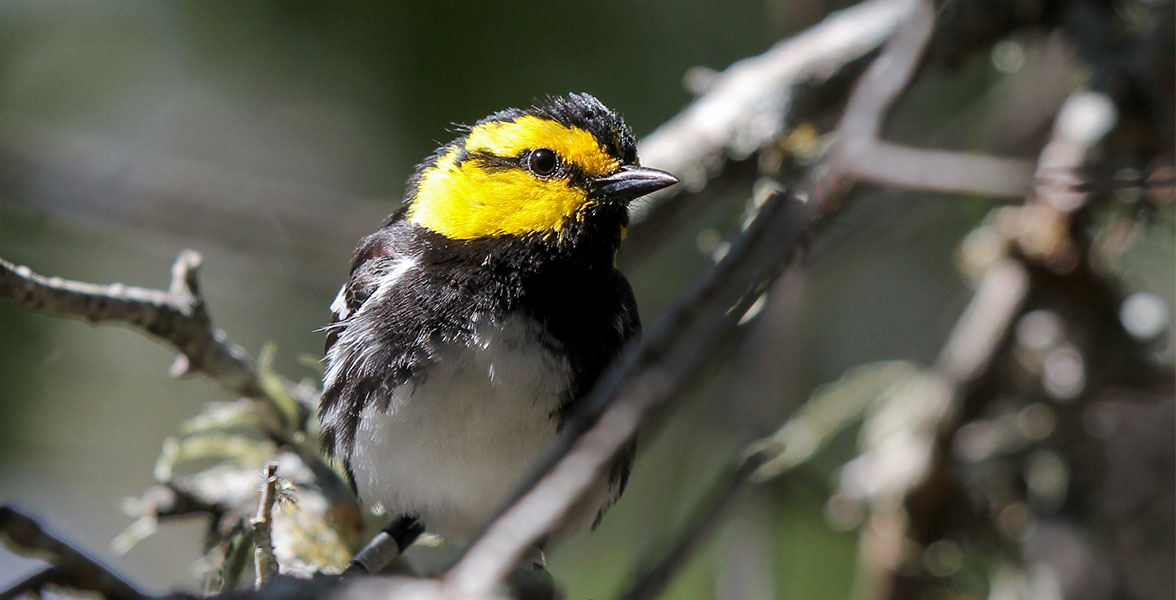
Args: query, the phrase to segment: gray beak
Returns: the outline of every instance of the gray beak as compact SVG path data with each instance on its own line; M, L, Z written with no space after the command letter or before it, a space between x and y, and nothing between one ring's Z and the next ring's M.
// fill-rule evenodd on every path
M614 174L596 179L592 181L592 189L593 195L616 200L626 203L634 199L675 184L679 181L673 174L657 169L626 165Z

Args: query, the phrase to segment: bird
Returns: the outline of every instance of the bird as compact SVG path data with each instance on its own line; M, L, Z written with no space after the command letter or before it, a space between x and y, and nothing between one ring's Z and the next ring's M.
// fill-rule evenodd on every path
M550 97L528 108L500 110L456 132L463 134L440 147L416 167L407 184L403 205L355 247L350 274L331 306L319 416L324 450L341 462L353 489L364 503L378 503L395 518L386 530L402 550L424 530L456 543L468 542L487 522L563 428L610 362L641 332L640 318L631 285L615 264L628 224L631 201L678 182L671 173L639 165L634 134L620 116L586 92ZM593 518L593 526L624 490L634 461L632 447L616 460L568 522L573 529Z

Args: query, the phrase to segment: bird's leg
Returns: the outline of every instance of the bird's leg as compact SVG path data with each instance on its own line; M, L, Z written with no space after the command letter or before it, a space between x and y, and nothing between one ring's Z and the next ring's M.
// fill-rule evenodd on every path
M354 556L350 564L343 574L345 576L357 574L374 574L379 572L404 551L423 533L424 527L415 516L401 515L393 520Z
M545 556L542 545L533 545L523 557L519 564L508 576L508 585L512 593L512 597L536 599L554 599L563 597L557 590L553 576L546 568Z
M544 552L541 546L537 545L531 547L530 551L525 555L521 565L522 571L541 571L546 569L546 561Z

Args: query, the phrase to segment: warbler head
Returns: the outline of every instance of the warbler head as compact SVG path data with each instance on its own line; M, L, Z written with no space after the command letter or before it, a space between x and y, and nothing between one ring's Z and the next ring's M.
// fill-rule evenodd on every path
M410 182L403 219L453 240L508 238L530 242L543 241L561 250L571 250L588 241L597 246L611 246L614 252L628 221L627 204L634 199L677 182L670 173L639 166L633 134L620 117L589 94L571 94L528 109L506 109L476 122L463 136L442 147L418 167Z

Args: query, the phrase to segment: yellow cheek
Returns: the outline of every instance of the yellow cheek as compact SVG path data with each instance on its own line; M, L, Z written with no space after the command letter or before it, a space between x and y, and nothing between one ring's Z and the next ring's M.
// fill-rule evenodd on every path
M575 215L587 200L586 193L560 179L540 179L522 170L486 170L467 160L460 169L454 165L455 151L448 154L422 175L416 196L408 209L407 220L453 239L469 239L499 235L558 234L569 216Z

